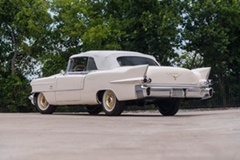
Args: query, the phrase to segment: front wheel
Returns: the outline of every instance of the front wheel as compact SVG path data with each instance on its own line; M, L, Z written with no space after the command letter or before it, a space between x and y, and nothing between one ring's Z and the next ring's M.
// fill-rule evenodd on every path
M43 93L40 93L36 95L36 107L38 111L42 114L51 114L55 111L56 107L57 106L53 106L48 103Z
M118 116L122 114L120 113L122 113L124 109L125 103L121 101L118 101L117 97L116 96L113 91L108 90L104 92L102 101L103 111L104 111L106 115L111 116Z
M102 107L100 106L95 105L93 106L87 106L85 107L87 111L90 115L95 115L99 114L102 110Z
M157 107L158 107L160 113L164 116L173 116L178 112L180 103L180 100L176 99L171 99L169 100L164 100L159 102L154 105Z

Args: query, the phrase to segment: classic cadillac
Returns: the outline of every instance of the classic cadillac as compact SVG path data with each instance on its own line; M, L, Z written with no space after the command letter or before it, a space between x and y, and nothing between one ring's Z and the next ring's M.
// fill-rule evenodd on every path
M212 81L208 79L211 68L200 68L191 70L182 68L161 66L153 56L147 55L141 53L128 51L89 51L84 53L73 55L70 57L66 71L60 73L49 77L34 79L31 83L32 89L32 93L30 97L31 101L37 108L40 113L45 114L52 114L58 105L76 105L84 106L90 114L97 114L103 111L109 116L117 116L122 113L126 105L137 105L154 104L159 110L162 115L167 116L173 116L179 111L179 102L184 99L197 99L204 100L212 97L213 90L210 86Z

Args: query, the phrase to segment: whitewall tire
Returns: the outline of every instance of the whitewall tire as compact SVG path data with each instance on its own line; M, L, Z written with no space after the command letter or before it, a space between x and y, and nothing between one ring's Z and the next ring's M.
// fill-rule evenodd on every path
M125 103L121 101L117 101L119 100L117 98L113 91L109 90L105 91L103 95L102 102L103 111L104 111L106 115L111 116L117 116L121 115L122 111L123 112L125 105Z
M56 107L57 106L53 106L48 103L43 93L38 93L40 94L37 94L35 98L37 99L35 101L37 110L42 114L51 114L55 111Z

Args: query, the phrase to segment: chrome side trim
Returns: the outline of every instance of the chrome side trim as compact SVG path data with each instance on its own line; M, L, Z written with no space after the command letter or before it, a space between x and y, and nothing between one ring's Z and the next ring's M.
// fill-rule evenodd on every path
M36 92L64 92L75 91L79 91L84 89L69 89L67 90L45 90L33 91Z

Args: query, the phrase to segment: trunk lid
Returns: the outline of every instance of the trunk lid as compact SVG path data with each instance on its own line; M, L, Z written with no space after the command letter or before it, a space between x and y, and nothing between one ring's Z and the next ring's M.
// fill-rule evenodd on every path
M181 85L179 86L188 85L196 85L199 83L199 79L191 70L183 68L172 67L160 66L149 66L147 72L147 77L152 79L151 85L166 85L176 86Z

